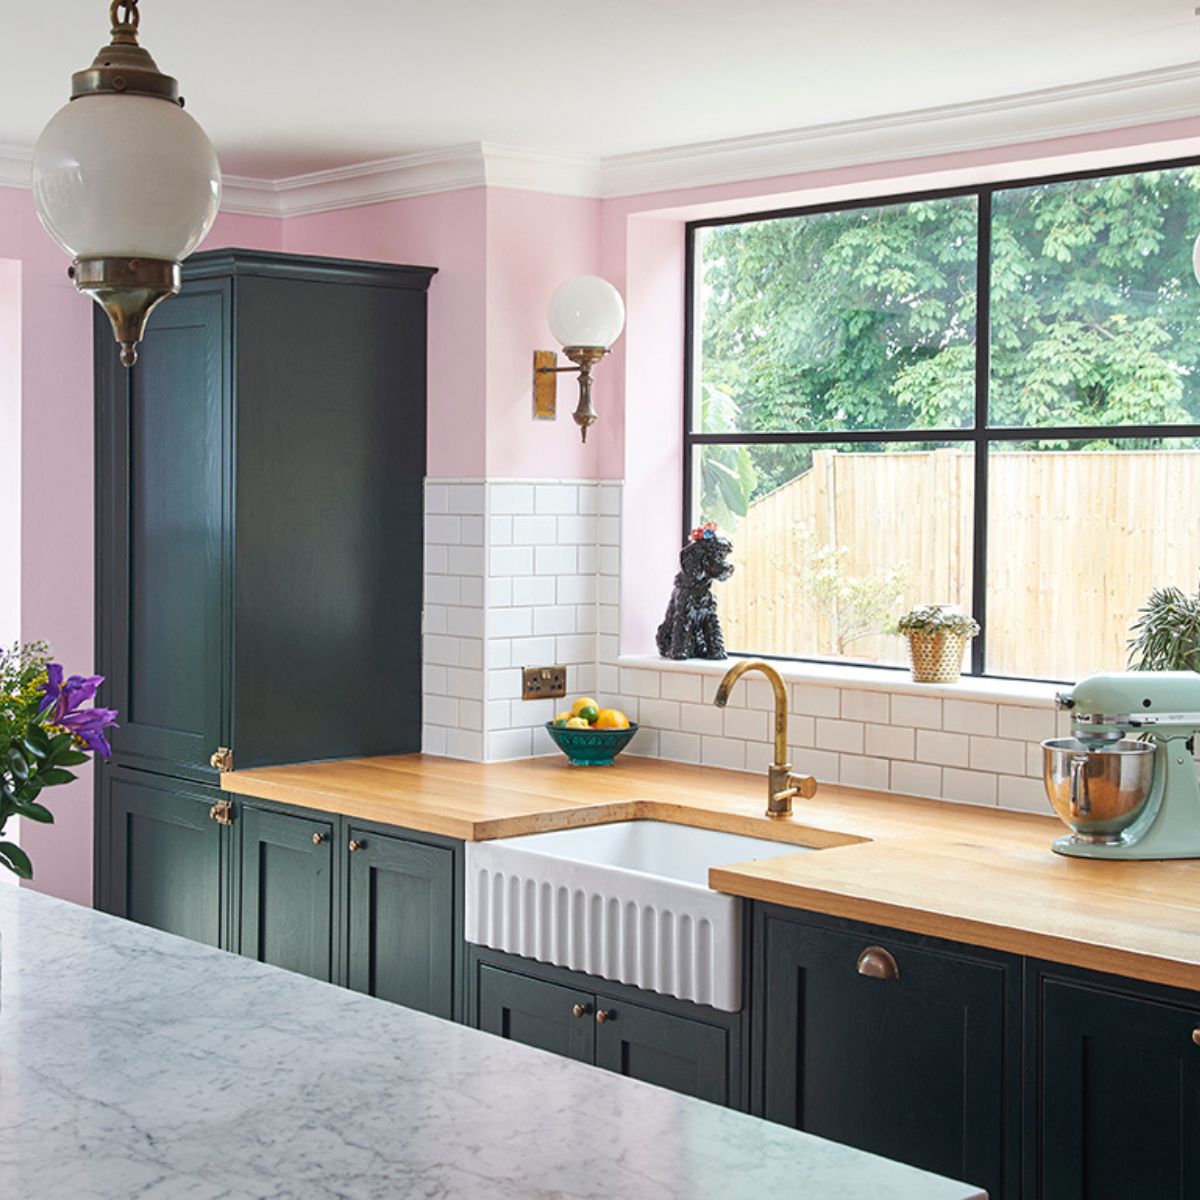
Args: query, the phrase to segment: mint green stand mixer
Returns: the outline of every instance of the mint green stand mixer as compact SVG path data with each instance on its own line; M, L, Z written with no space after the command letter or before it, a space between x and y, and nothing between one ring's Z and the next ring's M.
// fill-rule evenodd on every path
M1125 672L1092 675L1057 697L1060 708L1070 712L1074 737L1043 741L1044 784L1051 804L1073 833L1054 842L1053 849L1059 854L1102 859L1157 859L1200 858L1200 784L1190 742L1200 727L1200 674L1189 672Z

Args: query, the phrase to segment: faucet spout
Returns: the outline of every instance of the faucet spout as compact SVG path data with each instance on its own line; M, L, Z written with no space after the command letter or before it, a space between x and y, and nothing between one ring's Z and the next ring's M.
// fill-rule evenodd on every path
M759 660L742 660L729 669L718 686L713 702L723 709L727 704L732 686L745 674L753 669L761 672L771 684L775 699L774 744L774 760L768 771L768 802L767 815L773 817L790 817L792 810L791 799L797 795L810 799L817 791L817 782L813 777L793 775L788 758L788 711L786 687L778 672L766 662Z

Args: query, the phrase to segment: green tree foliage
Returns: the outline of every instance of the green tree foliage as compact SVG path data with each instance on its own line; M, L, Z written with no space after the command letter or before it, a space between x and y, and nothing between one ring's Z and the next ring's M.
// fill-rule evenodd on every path
M697 244L700 309L697 380L704 398L699 427L706 431L831 431L849 430L958 428L974 420L978 202L971 195L704 229ZM991 421L1005 426L1106 425L1200 420L1200 291L1191 272L1191 248L1200 228L1200 168L1187 168L1005 190L995 194L992 233ZM746 501L781 485L797 473L797 447L755 447L750 472L737 471ZM736 514L739 500L725 485L719 503ZM718 501L704 476L703 504Z

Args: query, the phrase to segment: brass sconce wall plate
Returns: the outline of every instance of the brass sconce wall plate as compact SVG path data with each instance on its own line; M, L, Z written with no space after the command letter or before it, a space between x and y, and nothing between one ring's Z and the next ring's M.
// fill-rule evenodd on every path
M552 351L533 351L533 418L540 420L556 420L557 380L557 354Z

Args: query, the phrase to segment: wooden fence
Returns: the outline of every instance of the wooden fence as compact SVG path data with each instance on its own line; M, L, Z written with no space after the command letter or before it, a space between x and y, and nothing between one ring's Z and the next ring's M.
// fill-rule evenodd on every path
M1070 452L996 452L989 461L988 668L990 673L1073 679L1093 671L1124 668L1129 627L1152 587L1170 583L1192 591L1200 571L1200 450ZM973 456L970 450L946 449L929 452L858 453L816 452L811 470L753 503L734 536L736 575L718 590L728 646L741 651L808 657L837 653L838 641L854 633L854 601L872 590L890 592L890 602L871 625L875 631L914 603L952 603L970 611L973 546ZM876 632L843 645L844 654L885 663L907 661L903 642ZM896 588L881 588L890 571L899 576Z

